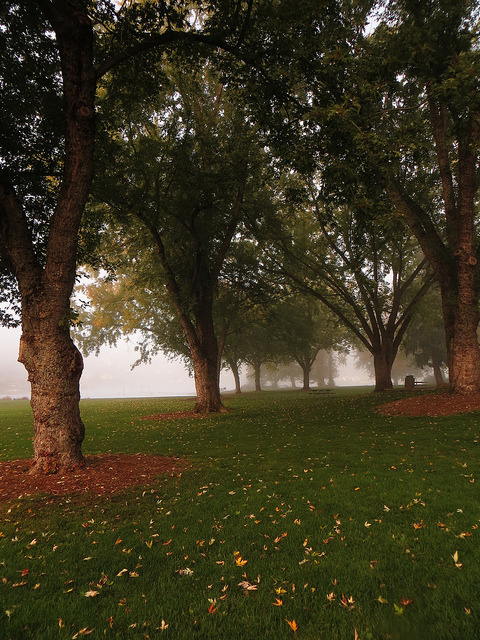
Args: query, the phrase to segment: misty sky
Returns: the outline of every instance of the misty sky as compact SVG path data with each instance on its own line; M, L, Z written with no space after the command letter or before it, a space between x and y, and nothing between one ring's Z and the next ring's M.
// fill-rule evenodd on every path
M132 344L124 342L116 348L102 348L100 358L92 355L84 359L84 372L81 379L81 394L83 398L116 397L137 397L183 395L194 395L194 383L180 361L171 361L161 355L154 357L150 365L142 365L131 370L131 366L137 357ZM18 397L29 396L30 388L24 367L17 361L20 336L20 329L8 329L0 327L0 345L2 356L0 360L0 397ZM340 368L336 382L339 386L371 383L365 373L356 371L349 362L346 366ZM228 372L222 372L220 388L234 389L233 376Z

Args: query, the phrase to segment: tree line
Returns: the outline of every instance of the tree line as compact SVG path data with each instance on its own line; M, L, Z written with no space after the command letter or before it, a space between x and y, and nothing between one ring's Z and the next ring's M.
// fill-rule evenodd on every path
M451 391L465 394L480 391L480 353L477 340L479 280L477 235L479 110L478 10L475 2L447 0L372 2L265 0L210 1L191 3L40 0L36 3L6 1L1 8L0 250L2 322L23 324L19 358L28 370L34 419L34 472L74 467L81 461L84 429L79 410L79 382L84 363L70 336L75 317L71 301L78 265L89 265L113 284L97 308L108 315L107 297L129 290L122 313L144 337L142 357L148 358L171 330L187 352L194 369L198 411L222 410L218 384L221 356L238 362L242 319L250 314L286 315L300 323L317 313L343 327L374 357L377 390L391 387L391 368L417 308L439 287ZM112 320L101 339L112 340L123 330ZM282 338L300 337L304 329L296 328Z

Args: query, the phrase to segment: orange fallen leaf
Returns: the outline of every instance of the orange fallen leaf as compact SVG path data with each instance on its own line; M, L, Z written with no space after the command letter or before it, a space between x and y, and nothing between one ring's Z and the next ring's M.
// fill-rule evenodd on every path
M279 607L283 605L283 600L276 597L275 602L272 603L273 606L277 606Z
M295 620L290 621L287 619L285 619L285 620L290 627L294 632L296 632L298 628L298 626Z
M215 613L217 611L217 607L216 607L215 603L213 603L209 606L208 611L208 613L211 614Z
M407 606L413 602L413 599L408 599L404 598L401 600L401 604L404 606Z

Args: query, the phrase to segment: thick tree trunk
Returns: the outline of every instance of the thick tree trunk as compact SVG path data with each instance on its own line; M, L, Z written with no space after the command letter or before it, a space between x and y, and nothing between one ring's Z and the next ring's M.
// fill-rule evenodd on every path
M446 291L442 290L442 298L444 313L444 323L447 347L449 370L450 391L464 394L480 392L480 352L477 335L478 321L478 302L473 284L467 276L463 284L459 282L458 292L455 297L457 301L454 312L451 311L451 301L454 294L445 287Z
M307 392L310 388L310 373L311 367L306 364L302 364L304 365L300 365L302 369L303 375L303 390Z
M254 378L255 390L258 391L262 391L261 384L261 362L257 362L252 365L252 366L254 370Z
M217 413L225 410L221 400L219 385L219 371L218 346L213 323L213 292L207 289L197 295L195 306L195 325L183 311L179 303L174 302L182 324L189 346L192 359L197 400L193 411L199 413Z
M36 333L24 329L20 345L19 361L26 367L31 385L31 403L34 419L34 464L30 473L53 473L60 470L72 470L83 462L81 447L84 437L84 429L79 410L79 382L83 367L83 361L80 353L73 343L66 328L61 328L51 331L44 327Z
M328 385L334 388L335 384L335 366L333 353L332 349L327 352L328 362Z
M436 383L436 387L439 388L445 387L446 384L444 379L443 376L441 368L441 361L438 361L434 358L432 358L432 365L435 381Z
M221 399L218 381L217 359L215 354L211 354L203 348L199 348L196 344L191 350L194 372L194 379L197 398L194 411L198 413L217 413L223 411L224 409Z
M375 386L375 391L379 392L392 389L393 387L391 373L396 354L396 350L393 344L390 341L386 340L381 343L373 354L374 358Z
M235 392L236 394L240 394L242 393L241 389L241 385L239 369L237 362L232 360L233 361L228 361L228 364L231 370L234 377L235 385Z

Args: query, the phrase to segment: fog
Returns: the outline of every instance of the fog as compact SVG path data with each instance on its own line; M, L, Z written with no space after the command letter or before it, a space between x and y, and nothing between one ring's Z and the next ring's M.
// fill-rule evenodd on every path
M124 341L116 348L103 347L99 357L92 355L84 358L84 370L81 380L81 394L83 398L132 397L153 397L195 395L194 382L180 361L172 361L161 355L156 356L149 365L141 365L131 370L131 366L137 357L132 343ZM24 367L17 361L20 336L20 329L9 329L0 327L0 345L2 356L0 363L0 398L5 397L19 398L29 396L30 388ZM352 358L347 358L346 365L339 365L339 371L335 381L338 386L350 386L373 383L367 373L355 369L352 363ZM220 385L223 390L234 390L233 376L227 371L222 371ZM245 383L245 374L241 380Z

